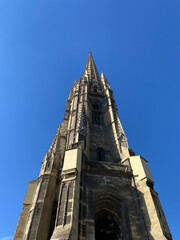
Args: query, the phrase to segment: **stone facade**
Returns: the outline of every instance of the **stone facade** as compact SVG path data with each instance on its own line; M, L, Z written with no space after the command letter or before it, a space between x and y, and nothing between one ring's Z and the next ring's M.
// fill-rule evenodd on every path
M14 240L112 240L172 240L172 238L158 196L153 187L154 183L147 161L140 156L135 156L134 152L128 146L127 139L121 124L112 91L106 78L103 73L99 76L93 59L90 52L83 76L79 81L74 83L67 101L65 114L63 122L58 128L57 133L53 142L43 161L41 170L38 179L29 183L28 190L23 205L23 210L20 217L14 238Z

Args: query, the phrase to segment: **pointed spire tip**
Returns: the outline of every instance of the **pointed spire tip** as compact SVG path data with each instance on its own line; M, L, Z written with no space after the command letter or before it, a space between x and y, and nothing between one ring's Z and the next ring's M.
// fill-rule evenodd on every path
M85 76L89 78L91 82L92 79L99 79L99 75L96 67L92 56L92 52L90 50L87 62L85 67L85 71L84 72L83 77Z
M101 71L101 78L105 77L104 73L105 72Z

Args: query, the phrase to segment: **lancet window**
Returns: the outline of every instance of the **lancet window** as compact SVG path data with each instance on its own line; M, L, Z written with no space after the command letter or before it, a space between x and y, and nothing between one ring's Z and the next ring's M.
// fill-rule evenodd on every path
M97 160L100 161L105 161L105 152L103 148L99 147L97 150Z

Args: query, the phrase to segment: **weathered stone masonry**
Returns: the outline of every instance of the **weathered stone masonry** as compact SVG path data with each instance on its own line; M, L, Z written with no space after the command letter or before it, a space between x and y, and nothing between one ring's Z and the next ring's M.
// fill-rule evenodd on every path
M158 196L153 187L154 183L148 164L147 160L140 156L136 156L134 152L129 148L126 136L122 127L113 95L113 93L107 80L103 73L99 76L98 72L90 52L83 76L77 82L75 81L67 101L64 119L62 125L59 126L55 137L51 146L44 158L39 176L37 180L30 182L23 204L23 210L20 217L15 234L14 240L109 240L172 240L172 238Z

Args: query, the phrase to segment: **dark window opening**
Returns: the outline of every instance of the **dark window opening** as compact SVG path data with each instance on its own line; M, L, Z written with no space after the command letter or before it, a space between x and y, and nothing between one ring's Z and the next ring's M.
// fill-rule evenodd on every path
M120 231L118 226L113 220L110 216L106 216L106 217L101 218L95 222L95 240L117 240L121 239L120 236Z
M105 161L105 152L103 148L98 148L97 151L97 157L98 161Z
M101 125L101 114L99 112L95 112L94 110L93 115L93 120L92 118L93 122L92 120L93 124Z
M95 124L99 125L103 125L103 118L102 109L101 102L97 99L95 99L92 104L92 123Z
M97 104L93 104L93 109L95 110L99 110L99 105Z
M92 106L93 109L96 110L102 110L102 102L98 99L93 99Z

